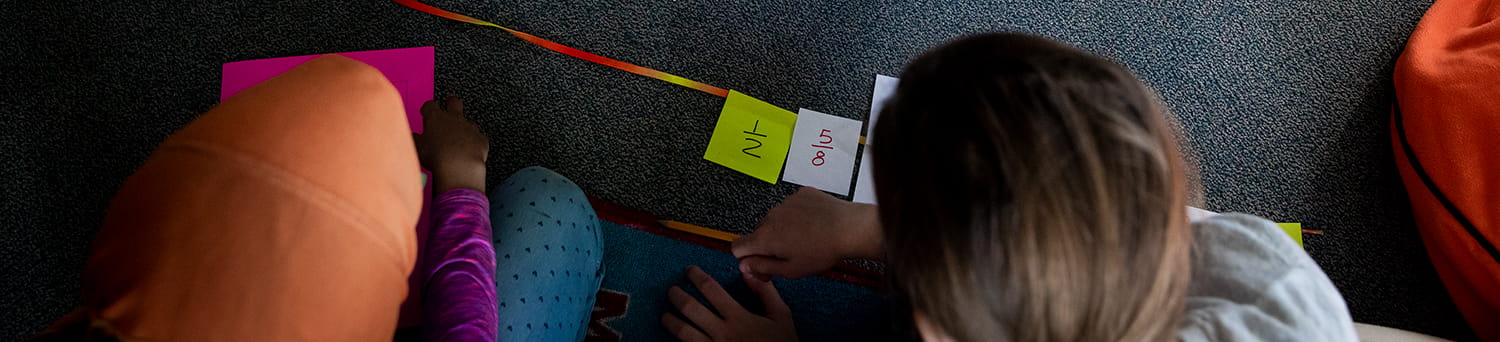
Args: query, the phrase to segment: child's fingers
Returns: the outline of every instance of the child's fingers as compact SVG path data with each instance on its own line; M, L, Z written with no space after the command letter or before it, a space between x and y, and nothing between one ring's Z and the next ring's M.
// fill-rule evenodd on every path
M420 112L424 117L425 120L427 117L436 113L441 112L441 109L437 100L431 100L424 103L421 107Z
M771 281L758 279L754 276L749 274L745 274L744 278L747 284L762 300L768 318L773 320L780 321L791 317L791 313L789 308L780 296L779 292Z
M675 316L671 313L664 313L661 317L661 321L664 327L679 339L686 342L707 342L711 341L705 334Z
M790 262L784 259L761 256L750 256L740 259L742 272L765 276L779 276L791 279L795 279L803 277L810 274L804 271L799 270Z
M756 278L764 281L769 280L773 276L766 274L758 273L753 270L749 265L749 264L741 260L739 264L739 269L743 275Z
M464 107L463 100L455 95L449 94L445 100L446 104L446 108L449 112L453 112L457 114L462 115Z
M737 258L743 258L752 255L762 255L768 252L760 238L762 234L752 233L736 239L731 243L731 250L733 255Z
M786 244L779 241L775 228L762 225L757 227L756 231L736 239L731 244L731 253L738 258L745 258L751 256L757 256L778 257L783 256L782 252L786 252Z
M723 330L723 319L716 315L680 288L675 286L670 289L668 294L669 300L678 310L685 317L706 332L712 333Z
M699 290L709 302L723 317L728 318L733 315L741 314L745 312L743 308L722 288L718 282L696 266L690 266L687 271L688 278Z

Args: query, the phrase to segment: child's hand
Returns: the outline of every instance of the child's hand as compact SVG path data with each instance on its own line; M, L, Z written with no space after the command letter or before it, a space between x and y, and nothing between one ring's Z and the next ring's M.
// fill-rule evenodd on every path
M771 276L798 278L827 271L844 258L876 258L880 252L882 239L875 206L844 201L810 187L803 187L768 212L754 232L734 241L732 247L733 254L741 260L740 267L741 272L767 279Z
M790 311L771 282L759 280L747 274L743 276L749 287L763 300L766 313L765 317L756 315L744 309L712 278L696 266L690 266L687 271L687 276L695 285L713 307L713 312L681 289L675 286L669 290L668 297L680 313L690 321L691 325L671 313L664 313L661 319L663 325L681 340L690 342L709 341L797 341Z
M489 148L488 138L479 131L478 127L464 117L462 100L455 96L449 95L445 101L445 106L440 107L436 100L426 102L421 109L423 117L424 134L413 136L421 163L432 172L434 196L452 189L465 188L485 192L486 164Z

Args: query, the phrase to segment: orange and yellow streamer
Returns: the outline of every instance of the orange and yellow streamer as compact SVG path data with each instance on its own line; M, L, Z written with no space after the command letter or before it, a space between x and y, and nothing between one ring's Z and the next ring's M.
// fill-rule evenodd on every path
M437 16L457 21L473 24L493 27L501 29L516 37L553 51L636 74L657 79L701 91L721 97L726 97L730 94L728 90L682 77L652 69L643 67L584 51L557 43L526 33L464 15L441 9L412 0L393 0L399 4Z

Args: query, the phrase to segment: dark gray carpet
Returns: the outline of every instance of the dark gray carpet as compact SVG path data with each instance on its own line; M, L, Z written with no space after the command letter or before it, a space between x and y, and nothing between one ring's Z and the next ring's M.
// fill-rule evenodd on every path
M1307 249L1344 293L1356 320L1454 338L1471 336L1442 289L1411 222L1388 140L1389 75L1393 61L1429 1L977 1L595 1L433 1L437 5L490 20L593 52L751 94L788 109L803 107L860 119L868 109L873 74L896 74L908 59L948 39L971 32L1027 31L1071 42L1124 63L1156 88L1183 122L1201 164L1209 210L1247 212L1328 232L1307 238ZM4 173L3 285L0 289L0 340L26 336L77 304L81 261L114 190L164 137L216 104L221 63L257 58L431 45L437 46L437 91L462 95L492 142L491 182L527 165L544 165L570 176L593 195L668 218L743 232L794 186L766 184L700 159L722 99L556 54L489 29L442 20L386 1L310 1L197 3L152 1L0 3L0 113L5 120L0 158Z

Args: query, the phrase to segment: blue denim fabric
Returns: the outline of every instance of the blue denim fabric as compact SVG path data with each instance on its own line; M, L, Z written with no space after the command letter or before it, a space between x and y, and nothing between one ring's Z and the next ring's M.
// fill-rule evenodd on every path
M593 209L581 189L568 179L550 170L539 167L529 167L516 172L490 192L491 214L496 260L495 284L499 308L498 341L579 341L585 336L595 297L604 276L601 232Z

